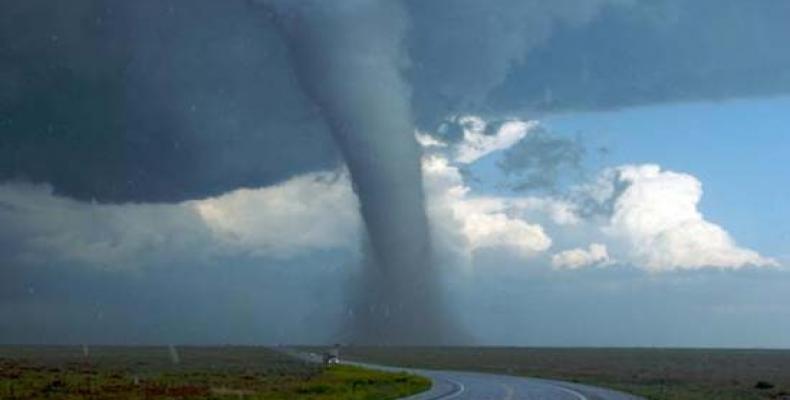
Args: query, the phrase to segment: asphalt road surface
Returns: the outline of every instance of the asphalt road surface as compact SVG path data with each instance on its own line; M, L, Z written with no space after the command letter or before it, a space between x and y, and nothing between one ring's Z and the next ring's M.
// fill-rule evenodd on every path
M343 361L346 363L371 368L392 371L406 371L430 378L434 382L431 390L408 398L403 400L521 400L525 399L534 400L643 400L642 398L616 391L586 385L550 380L480 373L396 368Z
M429 370L392 367L348 361L343 360L342 363L386 371L402 371L412 373L430 378L433 383L431 390L401 400L644 400L643 398L612 390L585 385L553 380L541 379L482 373L455 371ZM321 362L321 356L317 354L299 352L288 349L279 349L291 355L312 362Z

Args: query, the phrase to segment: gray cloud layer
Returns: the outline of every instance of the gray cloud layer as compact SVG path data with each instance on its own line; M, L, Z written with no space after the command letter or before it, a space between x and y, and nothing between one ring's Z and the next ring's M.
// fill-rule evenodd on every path
M532 51L525 61L509 71L507 79L489 95L493 110L539 109L544 111L597 110L660 102L689 101L784 94L790 91L790 53L784 44L790 33L790 27L786 22L790 16L790 4L781 0L740 1L736 0L708 0L696 1L669 0L636 2L628 7L606 7L588 24L558 28L554 35Z
M0 179L19 179L52 183L57 192L82 199L119 202L130 201L170 201L204 197L240 187L259 187L277 182L301 172L337 166L337 152L318 111L300 90L278 31L261 12L240 1L149 1L79 0L62 7L53 7L49 1L7 1L0 5L0 48L5 55L0 65L0 85L8 88L0 99Z
M53 183L57 192L84 199L112 201L167 201L203 197L243 186L264 186L299 173L338 165L337 152L318 110L298 86L283 42L265 11L244 1L159 1L79 0L62 7L36 0L3 2L0 6L0 51L0 179L19 179ZM413 90L412 100L418 123L432 127L449 114L468 112L508 115L574 109L602 109L647 103L779 94L790 91L790 55L783 43L789 32L790 5L781 0L739 1L590 2L586 1L539 2L502 0L494 2L404 2L408 20L404 35L406 56L397 60Z

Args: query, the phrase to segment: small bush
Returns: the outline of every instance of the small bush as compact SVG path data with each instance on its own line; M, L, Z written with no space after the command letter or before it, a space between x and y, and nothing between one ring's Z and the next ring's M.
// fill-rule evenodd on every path
M774 388L774 385L772 383L764 381L758 381L755 385L755 387L756 389L765 390Z

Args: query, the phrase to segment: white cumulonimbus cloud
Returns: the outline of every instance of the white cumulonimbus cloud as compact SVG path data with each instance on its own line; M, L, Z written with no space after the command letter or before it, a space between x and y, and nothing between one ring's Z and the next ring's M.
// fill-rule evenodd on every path
M358 213L358 203L346 172L333 173L313 173L295 177L275 186L258 189L242 189L213 198L185 203L195 210L204 222L224 245L263 255L285 257L313 250L345 248L352 248L357 244L362 223Z
M417 133L417 140L425 148L433 148L442 151L425 156L422 160L428 212L438 241L469 259L477 250L489 248L507 249L518 256L529 257L546 251L553 243L541 225L529 222L517 215L519 210L540 209L550 213L554 219L572 223L573 215L564 203L532 198L509 198L472 194L471 188L467 186L456 164L467 164L493 152L508 148L526 136L538 122L509 121L502 124L493 135L484 135L485 123L480 117L461 117L466 132L461 142L451 146L428 135ZM273 187L254 190L239 190L219 197L191 203L211 230L227 245L265 254L288 255L306 251L331 248L353 248L357 245L361 224L358 214L358 205L346 172L338 174L320 173L293 178Z
M496 248L522 260L545 261L558 270L624 264L655 272L687 269L761 267L778 265L776 261L738 245L724 228L705 219L698 207L703 192L701 182L692 175L663 170L657 165L627 165L603 170L594 181L576 188L572 197L477 193L466 183L461 168L490 153L508 148L529 134L535 122L509 121L489 135L485 135L485 121L476 117L464 117L467 132L460 143L448 144L421 133L418 137L426 152L422 160L428 213L438 249L472 262L477 251ZM23 264L83 264L112 268L132 267L186 257L191 259L243 255L277 258L289 258L316 251L331 250L357 251L363 229L358 210L359 206L346 171L305 174L266 188L238 190L216 197L173 204L96 204L81 202L54 195L50 186L13 183L0 185L0 244L8 262ZM548 257L547 252L555 243L567 249Z
M356 200L346 173L315 173L300 176L270 187L252 190L242 189L218 197L172 204L96 204L81 202L54 195L49 185L12 184L0 185L0 223L6 228L0 232L0 244L8 245L7 261L22 265L69 264L114 269L134 268L142 265L167 264L168 260L187 259L193 260L236 255L287 258L317 250L338 249L355 249L361 227Z
M486 132L487 122L477 116L465 116L458 120L464 130L463 141L452 146L438 145L423 138L422 143L435 150L425 163L426 185L443 189L431 196L432 207L453 211L444 213L444 219L453 219L470 244L471 250L482 247L506 247L519 250L521 255L534 255L549 249L553 243L549 236L578 238L579 234L567 230L583 224L589 232L597 232L584 239L595 243L588 248L576 248L553 255L551 262L555 268L579 268L587 266L605 266L623 263L651 271L710 268L740 268L750 266L776 266L777 262L752 250L738 246L728 232L718 225L706 220L698 208L702 193L702 183L691 175L662 170L658 165L627 165L604 170L594 182L583 186L585 196L568 199L530 196L495 196L473 193L464 181L457 167L472 163L494 152L507 149L522 140L539 124L534 121L507 121L494 132ZM554 226L549 235L543 227L532 219L528 222L523 218L524 214L539 215L539 220L552 222ZM609 255L609 248L601 240L609 241L617 251L616 260ZM592 214L581 212L591 204L598 204Z
M362 229L357 202L347 171L304 174L267 188L238 190L216 197L174 204L96 204L81 202L54 195L49 185L8 184L0 186L0 219L9 237L0 237L13 251L13 261L22 264L66 263L118 269L131 268L163 260L208 258L218 255L240 255L276 258L286 258L321 250L339 250L356 251ZM424 159L425 181L429 204L428 209L437 236L469 258L478 249L497 247L508 248L521 255L530 255L546 250L552 243L540 225L531 224L509 214L510 205L497 197L472 197L458 170L445 159L437 156Z
M13 265L83 265L106 269L124 269L150 264L153 258L165 263L180 254L191 254L197 258L207 255L213 247L213 240L210 233L191 209L182 205L164 205L142 204L114 205L86 203L54 195L51 186L14 183L0 185L0 224L4 229L0 230L0 242L3 246L5 261Z
M587 249L583 248L578 248L564 251L552 256L552 266L557 269L576 269L589 266L604 265L611 263L606 246L598 243L593 243Z
M706 220L697 207L703 194L701 182L692 175L663 170L658 165L648 164L644 165L628 165L604 171L600 182L609 182L608 188L621 187L613 192L611 217L602 230L611 237L623 241L628 250L627 259L635 265L654 271L681 269L695 269L708 267L729 268L739 268L747 266L776 266L776 261L761 256L755 251L740 247L722 227Z
M527 222L512 213L514 208L507 199L493 196L475 196L471 194L471 189L465 185L460 171L450 163L447 158L437 155L432 155L424 158L423 162L426 190L428 197L428 209L434 228L434 232L440 241L463 252L466 256L471 257L475 250L487 248L499 248L508 249L517 254L528 257L547 250L552 245L552 240L540 225Z

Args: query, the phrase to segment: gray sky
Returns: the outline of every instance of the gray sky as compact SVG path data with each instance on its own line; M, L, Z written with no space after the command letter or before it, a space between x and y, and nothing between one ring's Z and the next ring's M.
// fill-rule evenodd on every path
M789 5L786 1L576 0L552 1L401 1L387 8L373 1L349 0L336 8L313 1L284 4L276 1L161 1L81 0L63 8L42 0L18 0L0 4L0 304L0 342L205 343L323 342L353 337L361 301L395 280L406 287L376 300L389 307L410 295L412 308L435 300L419 294L423 285L445 297L442 314L454 315L469 340L485 344L787 347L790 309L780 297L789 285L786 231L769 223L767 200L782 222L790 213L775 188L790 177L786 168L760 164L760 154L782 160L781 144L790 123L781 113L790 90ZM386 271L406 271L395 265L430 265L437 276L423 279L366 278L364 265L372 253ZM753 197L720 194L730 181ZM606 130L628 130L628 140ZM727 126L749 127L748 136ZM743 235L748 220L756 233Z

